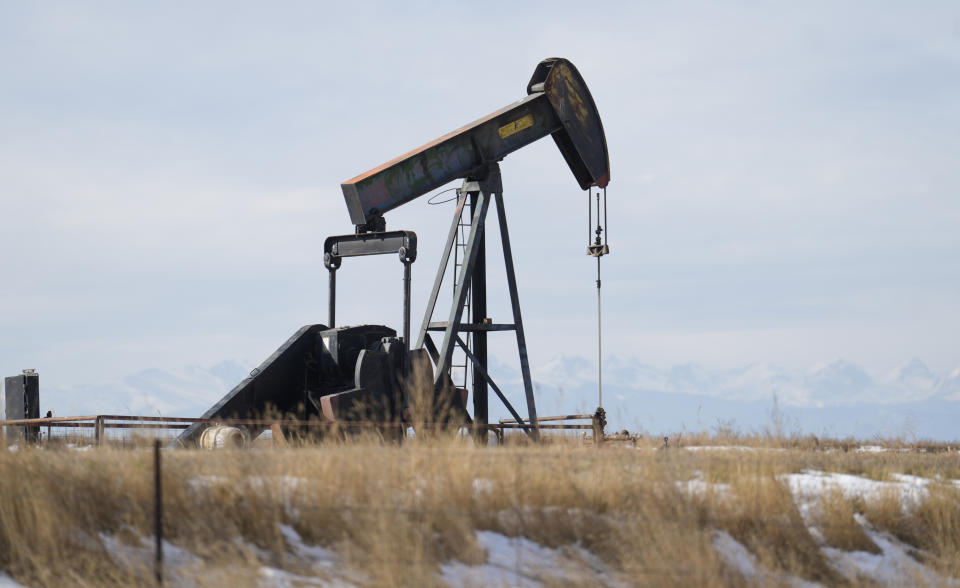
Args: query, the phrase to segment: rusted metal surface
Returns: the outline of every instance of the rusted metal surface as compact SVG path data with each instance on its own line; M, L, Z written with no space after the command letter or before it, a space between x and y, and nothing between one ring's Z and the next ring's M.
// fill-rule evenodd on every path
M610 178L609 161L603 128L593 99L577 69L565 58L549 58L538 65L528 86L528 96L411 151L344 182L341 186L352 222L358 226L366 226L388 211L456 179L473 178L488 165L523 147L548 135L552 136L582 189L592 186L606 186Z
M592 430L594 445L599 446L605 439L604 428L606 423L604 414L600 408L595 414L578 414L538 417L536 420L537 428L541 430ZM528 426L529 422L519 422L516 418L511 419L501 419L498 425L504 429L513 429ZM581 423L572 423L568 421L589 421L589 424ZM544 423L556 423L561 422L563 424L541 424Z
M567 415L555 416L537 417L538 422L562 421L567 420L585 420L592 419L594 415L590 414L578 414L574 415ZM500 419L500 424L508 424L518 422L514 419Z
M34 369L28 369L17 375L4 378L5 402L6 415L14 419L34 419L40 417L39 400L39 374ZM12 442L22 438L29 442L36 442L40 436L40 429L35 426L7 426L3 429L7 440Z
M591 430L594 428L592 424L546 424L538 426L538 429L545 430L543 429L570 430ZM520 429L526 426L515 423L508 424L503 423L496 425L490 425L508 429Z
M455 179L467 177L484 166L486 162L494 162L530 143L560 129L560 122L546 96L541 93L529 96L364 173L341 184L351 221L356 225L363 225L391 210ZM526 116L531 116L535 123L523 130L503 138L498 134L500 128Z
M549 58L540 63L528 85L528 93L534 92L542 86L544 92L558 116L564 130L551 135L581 187L585 190L592 186L606 187L610 179L609 159L603 127L596 106L583 78L572 63L563 58Z
M95 415L89 416L61 417L49 417L33 419L16 419L0 421L0 426L35 425L45 425L76 421L89 421L95 419Z

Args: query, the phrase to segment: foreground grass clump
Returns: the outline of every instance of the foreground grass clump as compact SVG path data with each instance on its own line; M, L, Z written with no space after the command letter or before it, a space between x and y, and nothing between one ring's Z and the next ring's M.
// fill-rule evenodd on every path
M451 576L451 570L471 570L493 559L490 537L511 541L510 561L497 563L501 583L520 582L562 585L738 586L745 583L780 584L799 578L831 585L860 584L861 578L841 571L823 548L881 554L857 518L869 521L870 529L888 532L916 550L916 558L944 577L960 575L960 497L955 485L933 480L926 495L908 508L893 493L851 498L834 489L809 501L793 493L785 477L810 470L850 473L881 481L908 470L931 476L960 470L957 454L878 454L826 453L808 449L699 451L587 446L571 440L535 446L479 447L461 438L390 445L374 442L214 452L163 451L164 529L168 577L180 585L241 586L277 583L284 577L378 586L470 584L470 576ZM25 449L0 452L0 569L27 586L152 584L153 456L148 449ZM717 549L718 534L725 533L747 549L761 572L746 570ZM528 553L558 554L548 567Z

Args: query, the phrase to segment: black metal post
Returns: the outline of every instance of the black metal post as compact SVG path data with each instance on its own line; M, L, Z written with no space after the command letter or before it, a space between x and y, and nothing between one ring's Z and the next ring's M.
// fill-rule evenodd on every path
M329 321L328 328L335 328L336 291L336 268L332 268L327 271L329 271L329 296L328 317Z
M411 262L404 261L403 264L404 269L403 282L403 334L404 348L409 351L411 347L410 338L411 293Z
M155 497L155 574L157 585L162 587L163 581L163 545L162 547L163 535L162 526L163 522L162 501L161 441L156 438L154 448Z
M473 392L473 405L474 409L473 422L480 425L488 425L488 385L485 375L487 371L487 331L475 331L471 334L472 338L473 357L471 362L473 366L472 384ZM476 244L477 249L476 260L473 268L471 288L473 320L478 324L483 322L487 315L486 290L485 236L482 232ZM478 211L479 192L470 192L470 202L471 216ZM487 433L486 428L477 428L477 434L478 440L485 440Z
M96 416L94 426L95 443L98 447L102 445L103 441L104 431L104 420L102 416Z

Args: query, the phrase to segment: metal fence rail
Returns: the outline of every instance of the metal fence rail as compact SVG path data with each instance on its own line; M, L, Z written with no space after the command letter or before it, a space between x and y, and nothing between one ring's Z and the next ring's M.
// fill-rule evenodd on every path
M47 434L37 436L48 441L58 437L89 441L98 446L115 435L108 435L108 431L115 432L151 431L155 436L162 431L179 432L196 423L205 423L216 425L265 427L273 432L280 428L318 428L330 431L343 431L362 430L381 431L393 429L452 430L475 432L481 431L494 432L498 445L503 445L506 432L510 430L530 428L530 423L507 419L491 424L467 424L387 422L359 421L347 422L318 420L272 419L260 418L214 419L136 415L103 414L0 421L0 427L19 427L22 431L31 428ZM566 415L553 417L542 417L537 419L536 428L543 430L593 430L595 440L603 437L602 426L598 426L596 415ZM556 421L590 420L590 423L556 423Z
M542 430L589 430L593 432L593 441L598 446L604 441L605 413L599 408L595 414L579 414L537 417L536 422L536 428ZM501 419L497 425L503 429L511 429L529 427L531 422L511 418L509 419ZM589 424L575 421L589 421ZM562 424L540 424L543 423L558 423Z

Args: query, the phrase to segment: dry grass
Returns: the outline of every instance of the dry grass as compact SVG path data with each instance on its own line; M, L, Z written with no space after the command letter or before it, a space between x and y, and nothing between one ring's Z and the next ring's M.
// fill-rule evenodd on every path
M872 525L887 532L918 549L916 557L943 573L955 577L960 577L960 488L940 483L933 483L930 487L929 495L912 509L903 509L899 503L898 497L888 492L873 500L866 501L864 508L865 514Z
M916 548L938 571L960 575L960 498L947 484L934 484L928 497L907 512L893 495L853 501L836 492L823 494L806 522L781 475L808 469L852 473L882 480L899 471L948 478L960 470L960 457L955 454L862 454L795 449L709 452L615 448L597 449L569 439L536 446L478 447L466 440L449 437L394 446L373 441L224 452L164 451L164 534L171 544L196 556L173 557L179 580L200 585L255 585L266 567L331 580L344 573L349 581L376 586L441 585L441 565L455 561L478 565L487 558L475 532L492 531L510 537L523 537L564 554L562 569L524 570L525 578L538 578L548 585L592 585L603 583L660 586L735 586L750 583L713 549L716 530L724 530L749 549L766 569L835 586L847 582L825 559L821 546L878 552L853 515L862 511L873 527L890 532ZM75 451L67 448L0 452L0 568L28 586L140 585L153 583L148 541L153 532L152 452L144 449ZM298 553L290 528L309 546L326 547L340 559L330 567L317 567ZM688 491L688 480L703 480L707 491ZM807 529L811 524L820 530L822 540Z
M759 464L759 471L747 472L735 477L731 486L732 492L729 500L720 502L717 509L718 525L751 550L766 567L810 580L836 584L839 579L827 564L819 547L809 532L793 501L790 491L772 475L770 470Z
M815 521L818 529L823 536L826 545L847 551L862 551L875 554L879 554L883 551L868 537L863 528L855 519L855 508L851 500L847 499L839 489L834 488L823 493L819 500L815 514ZM898 506L899 508L899 497L897 496Z

